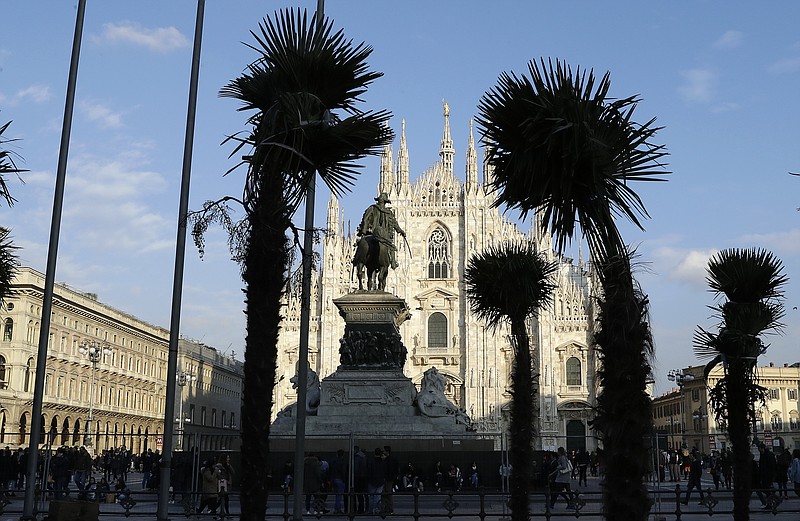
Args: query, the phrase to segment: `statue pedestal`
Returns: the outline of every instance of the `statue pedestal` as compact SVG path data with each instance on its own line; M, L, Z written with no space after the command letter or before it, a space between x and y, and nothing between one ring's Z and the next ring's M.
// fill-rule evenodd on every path
M340 365L337 371L322 380L320 384L320 402L315 414L309 415L306 420L306 434L310 436L355 434L379 436L433 436L445 434L470 435L472 431L465 414L458 414L453 404L449 403L442 393L437 394L433 406L425 405L426 414L421 413L416 385L403 373L407 352L400 336L399 327L411 315L405 300L385 292L357 291L333 300L345 321L344 334L340 341ZM280 416L271 429L275 435L281 436L295 432L294 415ZM425 404L431 402L430 395L425 393ZM442 410L446 412L430 414Z

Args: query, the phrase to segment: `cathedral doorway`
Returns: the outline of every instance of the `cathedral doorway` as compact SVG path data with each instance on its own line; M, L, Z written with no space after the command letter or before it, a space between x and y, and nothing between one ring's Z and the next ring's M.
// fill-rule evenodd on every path
M586 450L586 428L583 422L579 420L569 420L566 425L566 448L567 452L582 450Z

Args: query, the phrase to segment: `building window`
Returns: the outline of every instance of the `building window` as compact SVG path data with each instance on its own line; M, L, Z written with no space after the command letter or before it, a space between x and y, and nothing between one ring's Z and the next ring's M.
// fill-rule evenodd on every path
M217 410L214 408L212 408L211 421L211 425L212 427L216 427L217 425Z
M447 317L442 313L436 312L431 314L428 320L428 348L447 348Z
M436 278L438 279L450 277L451 260L450 255L450 242L448 236L440 226L432 232L428 239L427 251L428 259L428 278Z
M790 400L797 400L797 390L795 389L788 389L787 392L787 399Z
M4 356L0 355L0 389L6 389L8 386L6 368L6 360Z
M774 414L771 418L771 422L772 430L775 431L782 431L783 429L783 424L782 419L779 414Z
M3 336L3 341L11 341L13 333L13 319L7 317L4 323Z
M205 406L201 406L200 419L200 425L206 426L206 408Z
M582 378L581 363L579 359L575 357L570 357L566 362L566 384L569 386L580 386L582 383Z
M771 388L770 390L769 388L769 398L772 400L778 400L779 398L779 389L775 388Z
M691 393L692 401L699 401L700 399L700 393L699 389L693 389Z

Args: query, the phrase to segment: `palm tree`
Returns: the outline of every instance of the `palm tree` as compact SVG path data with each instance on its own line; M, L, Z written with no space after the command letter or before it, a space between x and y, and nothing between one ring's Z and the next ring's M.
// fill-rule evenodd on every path
M783 274L783 264L772 253L762 249L728 249L718 253L709 260L707 271L707 281L715 297L725 296L727 300L713 307L720 319L720 329L716 334L697 327L694 338L695 353L701 358L711 358L704 369L705 377L719 364L724 364L725 374L709 392L710 403L720 427L727 431L732 446L734 473L734 520L739 521L749 520L749 501L752 493L750 440L751 426L756 420L754 404L765 400L765 389L759 385L755 371L759 357L768 347L762 340L761 335L782 330L783 304L783 288L789 279Z
M264 520L266 507L271 407L276 373L277 343L281 320L280 302L286 287L292 246L286 234L292 227L291 218L305 197L307 187L317 172L334 194L340 195L349 189L358 171L356 161L368 154L378 154L393 136L387 125L390 115L387 111L363 112L356 106L368 85L382 74L368 70L366 61L373 48L346 40L342 30L334 32L327 18L319 25L304 12L283 10L259 24L259 31L251 33L257 43L249 46L260 55L242 75L221 89L220 95L244 102L240 110L256 112L247 120L251 128L243 137L239 135L229 138L237 143L233 156L246 147L251 151L241 162L247 169L242 200L230 197L205 204L203 210L195 215L193 234L202 252L202 234L211 222L221 222L230 233L234 258L240 262L245 285L247 323L241 428L243 462L242 483L242 520ZM245 218L236 223L229 217L227 204L237 200L245 209Z
M534 316L551 302L555 284L552 277L557 272L557 264L549 261L538 251L532 242L522 242L489 247L485 251L470 258L464 277L467 295L473 313L493 328L506 319L510 322L515 356L512 369L511 388L510 462L513 468L510 485L512 518L516 521L527 521L529 517L528 492L532 476L534 425L533 418L537 387L534 383L531 352L526 320Z
M11 239L11 231L4 227L0 226L0 305L8 294L19 264L19 260L15 252L17 248ZM14 152L0 148L0 197L10 207L14 205L15 200L10 193L6 179L6 174L14 174L18 176L25 171L17 167L14 161ZM0 147L15 140L3 138L3 134L10 125L10 121L0 126Z
M597 84L593 72L555 62L529 62L530 77L503 73L496 86L481 97L478 122L488 150L487 162L493 169L493 187L498 194L496 204L519 209L524 217L531 211L540 211L542 226L551 228L559 252L575 237L576 222L586 237L603 293L598 317L599 329L594 339L602 367L598 375L601 388L593 427L600 433L608 467L604 487L604 514L608 519L645 520L650 506L644 481L647 471L647 441L652 422L651 403L646 388L651 371L652 343L648 322L648 303L631 274L631 253L622 240L614 218L620 214L642 229L640 217L649 217L640 198L628 182L662 180L658 175L665 173L659 160L667 154L663 147L650 142L658 130L653 119L644 124L635 124L632 113L640 100L635 96L618 99L609 99L610 76L607 72Z

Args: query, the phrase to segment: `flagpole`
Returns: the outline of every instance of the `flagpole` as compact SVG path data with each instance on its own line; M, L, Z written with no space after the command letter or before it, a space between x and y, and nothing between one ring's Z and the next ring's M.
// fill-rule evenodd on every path
M63 202L66 171L74 106L81 43L85 14L86 0L79 0L77 10L62 129L53 206L42 307L41 325L39 334L34 393L31 415L31 425L25 494L21 521L36 520L34 512L36 475L38 463L38 449L42 427L42 410L49 334L52 311L52 305Z
M178 348L180 333L180 320L186 245L186 237L188 206L196 112L198 84L205 0L198 0L197 6L187 114L178 218L171 315L168 363L166 383L166 396L164 416L164 427L157 513L157 521L168 521L170 477L171 477L174 418Z

